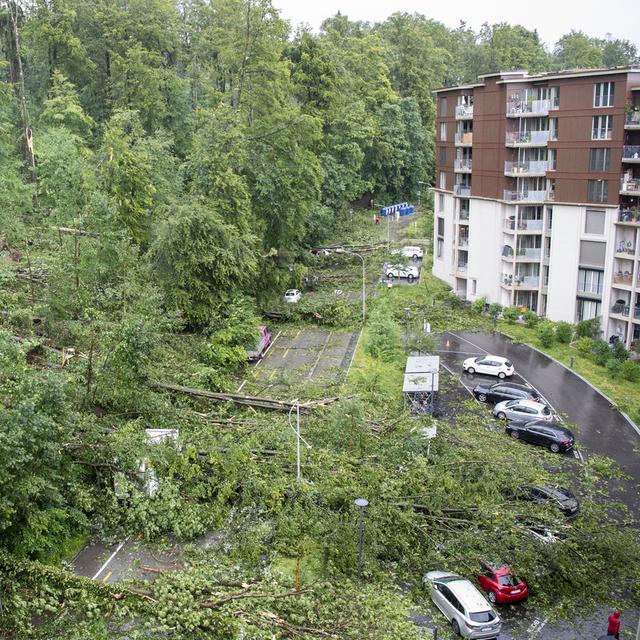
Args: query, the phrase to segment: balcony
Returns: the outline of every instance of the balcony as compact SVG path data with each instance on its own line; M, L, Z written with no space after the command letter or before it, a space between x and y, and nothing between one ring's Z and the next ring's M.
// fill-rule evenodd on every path
M623 148L622 161L625 163L640 163L640 145L625 145Z
M511 100L507 102L506 117L540 117L548 115L549 111L552 107L552 103L551 100L534 100L531 95L521 100Z
M619 209L618 214L618 222L627 224L640 225L640 209L636 208L629 209Z
M630 312L630 305L623 302L617 302L612 305L611 309L611 313L622 316L628 317Z
M621 181L621 185L620 194L623 195L640 196L640 179L634 178L623 178Z
M516 251L516 260L521 261L540 261L542 253L542 248L518 248Z
M548 161L536 161L514 162L506 161L504 171L505 175L513 177L526 176L543 176L545 175L549 165Z
M463 250L467 250L469 245L468 242L468 236L463 235L458 237L458 247Z
M467 263L462 263L457 265L456 270L459 273L466 274L467 272Z
M516 225L519 232L541 232L543 228L543 219L522 219L518 221L517 225L514 218L510 217L505 220L505 228L508 230L516 230Z
M454 194L458 196L465 197L471 197L471 186L467 185L457 184L454 187Z
M640 129L640 110L636 109L633 111L627 112L625 120L625 129Z
M455 146L471 146L473 138L473 132L466 132L462 133L455 133Z
M627 259L632 259L635 255L635 244L629 240L619 240L616 249L616 254L621 256Z
M633 282L633 278L630 271L619 271L613 274L613 283L616 284L628 286L632 286Z
M540 277L537 275L525 275L517 274L513 276L510 274L503 274L502 279L502 285L508 287L513 287L517 289L538 289L540 282Z
M508 190L504 190L504 195L503 199L510 202L544 202L547 198L547 190L534 191L525 189L516 191Z
M541 131L521 132L506 132L505 141L506 146L515 147L526 147L545 146L550 138L550 132L547 130L539 130Z
M454 162L454 171L461 173L470 173L472 170L472 159L456 159Z
M468 106L462 105L457 105L455 112L455 118L458 120L467 120L473 118L473 105Z
M469 220L469 211L460 210L459 215L459 222L462 223L468 224Z

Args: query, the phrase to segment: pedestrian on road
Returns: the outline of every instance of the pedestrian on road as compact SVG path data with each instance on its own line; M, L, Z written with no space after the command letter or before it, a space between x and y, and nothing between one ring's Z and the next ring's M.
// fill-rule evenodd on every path
M608 621L608 636L612 636L619 640L620 628L620 611L615 609L614 613L609 616Z

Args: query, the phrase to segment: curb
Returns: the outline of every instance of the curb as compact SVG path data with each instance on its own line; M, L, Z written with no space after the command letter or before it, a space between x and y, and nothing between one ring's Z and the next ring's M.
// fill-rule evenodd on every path
M600 395L609 402L612 407L620 413L640 437L640 429L624 411L620 410L615 402L591 382L575 371L560 361L528 343L520 341L518 338L502 332L499 331L495 332L520 344L522 344L546 357L570 372L574 375L579 378Z
M345 377L345 381L347 380L358 348L361 336L363 332L364 327L362 327L358 332L358 337L349 363Z

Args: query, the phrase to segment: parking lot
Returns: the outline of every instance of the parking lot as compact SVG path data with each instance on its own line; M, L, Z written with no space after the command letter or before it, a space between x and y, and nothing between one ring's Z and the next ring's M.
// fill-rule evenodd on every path
M493 380L490 376L472 375L462 373L462 363L466 358L489 353L507 357L514 363L516 374L512 377L513 382L527 383L538 391L563 422L571 423L581 452L586 457L592 454L608 456L617 462L623 472L629 476L629 480L610 480L609 485L613 496L621 500L636 517L640 517L640 465L636 464L640 446L640 435L621 413L614 408L608 400L581 378L543 354L523 344L516 343L499 333L492 334L461 332L446 332L441 335L439 352L442 364L458 377L463 385L469 390L479 381Z

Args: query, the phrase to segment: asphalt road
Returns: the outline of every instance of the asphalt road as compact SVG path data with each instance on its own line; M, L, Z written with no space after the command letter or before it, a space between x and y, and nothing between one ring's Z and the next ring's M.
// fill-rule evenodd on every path
M444 364L459 375L466 388L472 388L480 380L491 380L490 377L479 375L472 376L461 373L462 361L467 357L489 353L507 357L513 361L517 375L513 377L514 382L527 382L539 391L563 420L575 424L575 434L581 450L586 458L591 454L605 455L616 461L620 468L630 478L620 481L611 479L609 486L612 495L622 501L636 518L640 520L640 435L618 411L598 392L576 375L543 354L525 345L513 342L500 333L492 334L461 332L447 332L442 335L440 355Z

